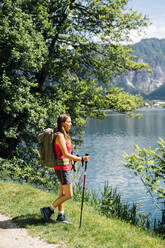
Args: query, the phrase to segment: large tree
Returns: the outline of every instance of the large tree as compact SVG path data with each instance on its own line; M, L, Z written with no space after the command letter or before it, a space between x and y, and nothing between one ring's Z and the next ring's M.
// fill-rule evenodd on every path
M110 83L111 76L117 75L127 70L136 70L141 68L145 65L135 63L129 47L122 45L124 41L128 41L130 32L133 30L141 29L147 25L147 19L134 11L127 8L127 0L44 0L38 1L34 0L2 0L0 3L0 61L1 65L0 70L0 96L1 100L0 113L0 143L1 157L8 157L14 154L18 150L30 147L34 140L38 131L42 128L48 126L53 126L57 115L62 112L66 111L70 113L74 123L77 128L81 129L87 116L95 116L99 114L98 110L102 109L105 105L104 98L108 91L104 91L102 85Z

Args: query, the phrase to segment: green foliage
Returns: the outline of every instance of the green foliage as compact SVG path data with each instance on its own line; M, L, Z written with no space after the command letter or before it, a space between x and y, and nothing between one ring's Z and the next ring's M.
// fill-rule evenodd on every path
M142 97L138 95L134 96L128 93L126 93L120 88L115 88L112 86L110 86L112 87L105 91L105 107L108 109L113 109L119 111L117 112L122 112L135 110L135 109L140 107L143 106L143 101Z
M26 163L23 159L13 158L12 161L7 160L3 159L0 159L0 168L1 180L6 180L4 181L10 180L22 183L27 182L31 184L36 186L36 187L48 190L53 190L57 189L58 183L53 169L48 169L44 167L39 164L38 159L33 158L30 165Z
M62 112L70 112L75 126L73 133L74 135L78 130L81 134L87 116L103 116L99 110L105 107L104 94L104 90L100 87L98 81L102 84L109 83L111 76L129 70L136 70L144 67L144 64L135 63L130 49L122 45L121 42L128 40L130 32L135 29L141 29L147 25L148 20L134 11L127 9L127 0L100 1L100 0L81 1L75 0L66 1L56 0L49 1L13 0L3 0L0 4L0 61L1 65L0 72L0 93L1 103L0 110L1 114L0 123L1 128L0 135L0 143L1 157L6 158L14 156L24 156L25 161L32 156L37 134L41 129L49 126L55 128L56 118ZM118 111L134 107L134 103L128 108L129 102L124 106L125 97L121 93L121 109L118 102Z
M142 182L145 186L148 192L152 198L154 204L161 210L162 214L162 223L160 224L164 225L165 205L165 142L163 139L159 138L158 145L158 147L151 151L151 147L146 148L142 148L142 149L137 145L134 146L134 153L133 153L129 155L125 152L124 153L124 158L127 162L123 162L123 165L128 168L133 170L136 176L140 177L140 178Z
M150 227L150 223L147 215L139 213L138 211L138 207L134 202L132 206L129 205L129 204L122 201L121 198L120 194L118 193L116 189L115 190L110 186L109 185L107 181L104 186L104 189L101 195L101 197L99 201L99 209L101 213L110 218L111 217L119 218L120 219L130 223L134 225L140 225L140 226L149 228Z

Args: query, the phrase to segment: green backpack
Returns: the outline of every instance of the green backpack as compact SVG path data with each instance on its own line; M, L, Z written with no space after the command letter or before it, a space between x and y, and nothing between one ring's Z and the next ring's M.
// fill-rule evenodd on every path
M60 165L61 166L66 165L69 163L69 159L64 159L56 158L56 155L54 147L54 141L56 134L52 128L46 128L48 129L44 129L37 137L38 145L38 149L41 161L41 164L44 166L52 168L53 167L56 165ZM63 154L61 153L60 153L59 157Z
M55 154L53 143L55 135L54 130L51 128L46 128L48 129L44 129L37 137L38 145L38 149L42 165L48 167L54 167L56 159Z

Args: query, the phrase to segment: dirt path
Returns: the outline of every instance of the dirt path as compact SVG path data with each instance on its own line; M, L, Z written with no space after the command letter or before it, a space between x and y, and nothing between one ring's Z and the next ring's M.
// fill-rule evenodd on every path
M0 214L0 248L24 248L56 248L60 246L53 244L49 244L45 242L38 238L32 238L27 232L25 228L21 228L17 225L8 217Z

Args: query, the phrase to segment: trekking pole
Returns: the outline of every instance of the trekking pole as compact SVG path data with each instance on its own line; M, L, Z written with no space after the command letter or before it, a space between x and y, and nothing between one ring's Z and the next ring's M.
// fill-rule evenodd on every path
M81 228L82 219L83 205L84 200L85 186L86 176L87 166L87 162L85 162L85 167L84 176L83 189L82 197L81 210L80 219L80 223L79 228ZM84 155L88 156L90 155L86 154Z

